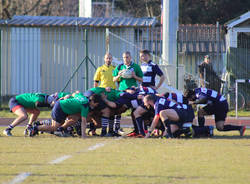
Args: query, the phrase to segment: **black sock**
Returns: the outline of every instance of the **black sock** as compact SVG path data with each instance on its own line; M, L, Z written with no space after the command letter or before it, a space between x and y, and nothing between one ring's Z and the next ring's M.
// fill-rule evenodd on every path
M205 118L203 117L198 117L198 123L200 127L203 127L205 124Z
M132 120L134 127L134 132L138 134L139 133L136 121L133 119Z
M180 135L184 132L182 130L178 130L173 133L172 134L174 138L176 138L180 137Z
M139 134L143 135L144 137L145 135L143 123L142 117L138 117L137 119L136 117L136 123L138 128Z
M167 128L167 132L169 137L172 138L173 136L171 130L170 123L168 119L164 121L164 123Z
M116 115L114 121L115 128L115 132L118 133L119 128L120 130L120 125L121 115Z
M239 130L241 129L241 126L229 125L224 125L224 127L222 131L226 131Z
M113 133L114 129L113 131L114 123L114 116L113 116L109 118L109 133Z
M95 131L96 129L95 124L92 122L90 122L90 131Z
M101 120L102 130L102 134L106 134L107 132L107 127L109 123L109 118L105 117L102 117Z
M12 130L14 127L12 125L8 125L7 129L5 130Z

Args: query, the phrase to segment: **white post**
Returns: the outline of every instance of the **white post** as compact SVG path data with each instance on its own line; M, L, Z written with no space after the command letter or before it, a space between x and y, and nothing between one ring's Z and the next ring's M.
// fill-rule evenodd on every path
M176 55L177 51L176 34L178 29L179 15L179 0L163 0L163 45L163 49L162 54L163 64L171 64L175 66L176 66Z
M92 0L79 0L79 17L92 17Z

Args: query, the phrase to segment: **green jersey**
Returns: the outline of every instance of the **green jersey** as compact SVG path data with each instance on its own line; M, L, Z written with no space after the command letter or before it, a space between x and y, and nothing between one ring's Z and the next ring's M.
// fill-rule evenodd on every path
M25 108L29 108L33 109L36 108L35 103L38 102L45 102L45 98L47 95L48 94L40 93L26 93L18 95L14 98L16 98L17 102Z
M72 94L68 92L60 92L57 94L58 98L59 99L66 96L67 95Z
M79 95L72 98L71 98L63 100L60 101L60 107L62 108L63 112L69 115L80 113L81 113L81 116L86 118L88 114L89 110L89 107L88 100L85 96L81 96Z
M119 71L126 69L130 69L134 71L136 76L140 77L141 78L143 77L143 73L139 65L133 62L129 65L131 66L127 66L123 64L122 65L118 65L113 72L113 77L118 76ZM138 85L136 79L132 78L125 78L121 77L120 79L119 86L119 90L127 90L125 89L129 88L133 86L137 87Z
M107 96L107 99L111 101L115 101L119 98L121 93L122 93L124 92L117 90L113 89L112 88L110 92L107 92L105 88L99 87L94 87L96 88L92 88L89 90L98 95L102 95L100 94L103 93Z

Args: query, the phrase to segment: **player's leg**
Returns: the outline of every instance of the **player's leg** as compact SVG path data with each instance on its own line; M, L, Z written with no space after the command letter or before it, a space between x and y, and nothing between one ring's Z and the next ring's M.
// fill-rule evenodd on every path
M139 134L145 136L145 132L143 118L142 119L143 114L147 112L147 110L141 106L138 106L134 112L134 114L133 112L135 118L136 124L136 125L138 129Z
M3 132L4 135L8 136L12 136L11 131L14 127L18 125L22 122L26 120L28 117L27 113L25 109L22 105L18 104L16 100L14 99L16 98L11 98L9 102L10 111L17 115L17 117Z

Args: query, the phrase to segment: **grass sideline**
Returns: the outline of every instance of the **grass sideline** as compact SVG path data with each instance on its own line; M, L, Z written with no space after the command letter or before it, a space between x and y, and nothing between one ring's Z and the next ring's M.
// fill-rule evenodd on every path
M189 184L193 183L212 184L224 183L231 184L244 184L250 182L250 176L249 172L250 166L250 146L249 142L250 136L250 131L247 129L245 137L239 137L239 132L215 132L215 138L199 139L174 139L170 140L162 139L140 139L126 138L122 139L106 138L91 138L86 139L74 138L60 138L47 134L42 134L35 138L23 137L23 127L16 127L13 131L13 137L4 137L2 134L3 127L0 127L0 183L9 183L15 179L18 174L27 172L31 174L21 183L34 183L38 184L49 183L73 183L106 184L110 183L123 184L125 183L134 184L142 183L147 184L151 183L160 184L170 183L173 184ZM57 164L49 164L53 161L66 155L71 157ZM89 148L97 148L90 151Z

